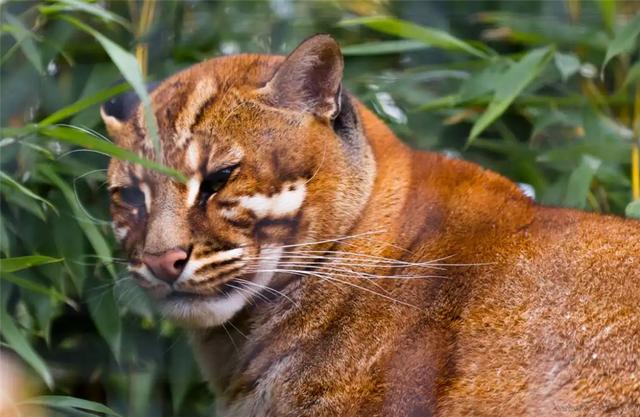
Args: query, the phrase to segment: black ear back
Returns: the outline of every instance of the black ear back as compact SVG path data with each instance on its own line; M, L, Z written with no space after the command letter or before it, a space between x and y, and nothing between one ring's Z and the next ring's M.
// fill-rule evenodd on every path
M125 121L129 119L137 107L140 102L138 95L133 91L128 91L110 99L102 105L102 109L105 115L113 117L120 121ZM154 82L152 83L148 83L146 87L148 92L152 92L159 84L159 82Z

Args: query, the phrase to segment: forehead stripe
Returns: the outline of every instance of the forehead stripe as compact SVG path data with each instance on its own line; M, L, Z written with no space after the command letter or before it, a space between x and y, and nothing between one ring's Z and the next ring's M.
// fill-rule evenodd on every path
M180 147L184 145L187 140L191 137L191 131L193 127L206 107L212 102L217 91L217 89L213 79L207 78L199 81L195 86L188 98L182 110L177 116L175 125L176 137L176 146Z

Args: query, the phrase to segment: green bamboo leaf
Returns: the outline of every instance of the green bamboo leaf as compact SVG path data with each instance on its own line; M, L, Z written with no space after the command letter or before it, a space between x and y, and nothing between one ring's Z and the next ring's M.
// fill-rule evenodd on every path
M24 269L39 265L61 262L63 259L59 258L55 258L46 256L36 255L27 256L8 258L4 258L0 259L0 272L4 273L15 272Z
M615 26L616 14L616 0L597 0L597 4L600 10L604 24L608 30L612 30Z
M120 415L105 405L95 402L68 396L39 396L22 401L17 405L38 405L55 408L66 409L76 409L96 412L118 417L121 416Z
M480 58L488 58L488 54L466 42L454 37L448 33L440 30L418 25L392 17L386 16L370 16L343 20L338 25L345 26L363 25L380 32L396 36L421 42L426 45L447 50L465 52Z
M34 36L29 29L25 27L23 23L16 17L5 11L4 16L11 26L10 32L14 35L17 43L31 64L35 67L39 74L44 74L44 69L40 53L33 40Z
M0 212L0 251L5 257L10 257L10 252L11 246L10 239L9 230L6 226L6 218Z
M636 39L640 33L640 13L623 27L617 30L613 40L609 43L604 60L601 67L601 71L603 71L609 61L616 56L633 50L638 48L636 41Z
M143 158L132 152L104 140L98 138L82 130L64 126L47 126L39 130L39 133L46 136L77 145L86 148L102 152L119 159L137 163L149 169L154 170L169 176L181 182L186 182L185 176L180 172L159 163Z
M61 301L76 309L79 306L75 302L58 291L54 288L45 286L26 279L22 278L3 270L0 275L0 279L10 282L25 289L45 295L49 296L59 301ZM61 259L56 259L56 261L61 261Z
M367 56L374 55L395 54L428 48L428 45L422 42L410 40L400 40L396 41L388 41L370 42L346 46L340 48L344 56Z
M36 194L18 182L2 171L0 171L0 183L13 189L18 191L23 194L33 199L41 202L45 204L51 208L56 214L59 214L56 208L52 203L40 196Z
M9 314L2 308L0 308L0 322L3 324L0 327L0 332L11 349L12 349L30 365L39 375L51 390L54 386L54 382L50 372L42 358L37 354L30 344L28 340L18 328Z
M180 335L175 342L170 352L169 364L168 368L172 402L173 414L177 414L183 402L190 384L192 383L197 372L192 361L188 359L192 357L191 353L192 349L187 341L186 335Z
M87 303L90 315L99 333L111 349L116 361L120 361L121 350L122 346L122 325L120 312L117 306L113 286L108 286L105 290L104 285L98 285L97 280L90 280L86 282L89 287L87 293Z
M103 259L111 259L112 254L110 246L91 219L90 220L80 206L73 190L49 165L40 165L39 171L60 189L71 208L75 216L79 219L78 224L83 231L93 248L96 254ZM111 276L116 279L117 275L113 264L106 264L105 267Z
M553 54L553 49L548 47L533 50L527 53L521 60L516 63L512 64L502 77L500 82L496 88L494 96L487 109L475 123L471 131L469 141L470 144L479 134L502 114L516 98L536 77L544 68Z
M99 6L99 5L90 3L85 1L73 0L56 0L55 4L39 6L38 10L43 14L52 14L64 11L71 11L84 12L95 16L109 22L113 22L117 23L128 30L131 30L130 24L126 19Z
M559 71L563 80L565 83L568 79L579 71L581 63L577 56L573 54L568 54L556 52L554 55L554 62L556 67Z
M630 203L629 203L625 209L625 215L630 218L640 219L640 200L636 200Z
M595 173L601 165L602 161L594 157L587 155L583 155L579 166L570 175L563 204L565 206L584 209L586 205L586 201Z
M45 127L54 124L71 116L93 105L105 102L108 99L124 92L132 88L127 84L120 84L100 91L88 97L84 97L69 105L53 113L38 123L38 127Z
M69 16L61 16L60 18L70 23L80 29L93 36L101 45L105 51L119 70L123 77L127 80L138 95L143 106L144 117L151 140L158 155L162 155L161 143L159 138L157 122L151 106L151 101L147 91L143 76L135 56L125 50L117 44L94 29L76 19Z
M635 83L640 82L640 61L638 61L631 66L627 72L625 80L622 87L623 89Z

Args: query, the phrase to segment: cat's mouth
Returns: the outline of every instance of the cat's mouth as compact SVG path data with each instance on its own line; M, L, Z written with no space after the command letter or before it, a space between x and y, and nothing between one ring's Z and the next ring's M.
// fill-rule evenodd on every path
M268 285L277 269L282 250L281 248L262 248L257 264L250 262L241 250L223 255L218 254L209 257L217 262L206 262L211 259L189 260L178 278L171 282L156 278L144 263L130 266L130 270L141 287L145 288L152 297L157 300L163 313L170 319L191 327L209 327L219 325L228 320L263 291L269 289Z
M232 278L220 284L215 289L216 291L212 293L208 292L204 293L178 290L173 290L164 297L163 300L170 301L190 302L195 301L208 300L226 297L234 291L236 291L243 287L245 282L249 282L248 280L241 278Z

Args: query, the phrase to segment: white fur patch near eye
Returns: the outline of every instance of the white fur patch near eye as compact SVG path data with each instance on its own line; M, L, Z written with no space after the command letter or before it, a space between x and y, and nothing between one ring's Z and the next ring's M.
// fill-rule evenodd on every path
M199 192L201 181L199 177L194 176L188 180L187 185L187 206L190 207L194 205L196 201Z
M271 196L259 193L252 196L244 196L240 198L240 205L246 209L250 210L259 218L273 217L278 218L296 214L303 204L306 194L306 185L304 180L299 180L290 184L286 184L280 192Z
M140 183L139 187L145 196L145 206L148 214L149 213L151 212L151 208L152 196L151 191L149 187L146 183Z
M193 171L197 171L200 164L201 159L200 150L200 145L198 141L192 140L189 144L185 152L185 163L187 167Z
M119 227L114 223L112 223L112 226L114 234L116 238L119 242L121 242L125 239L129 232L129 228L127 227Z

